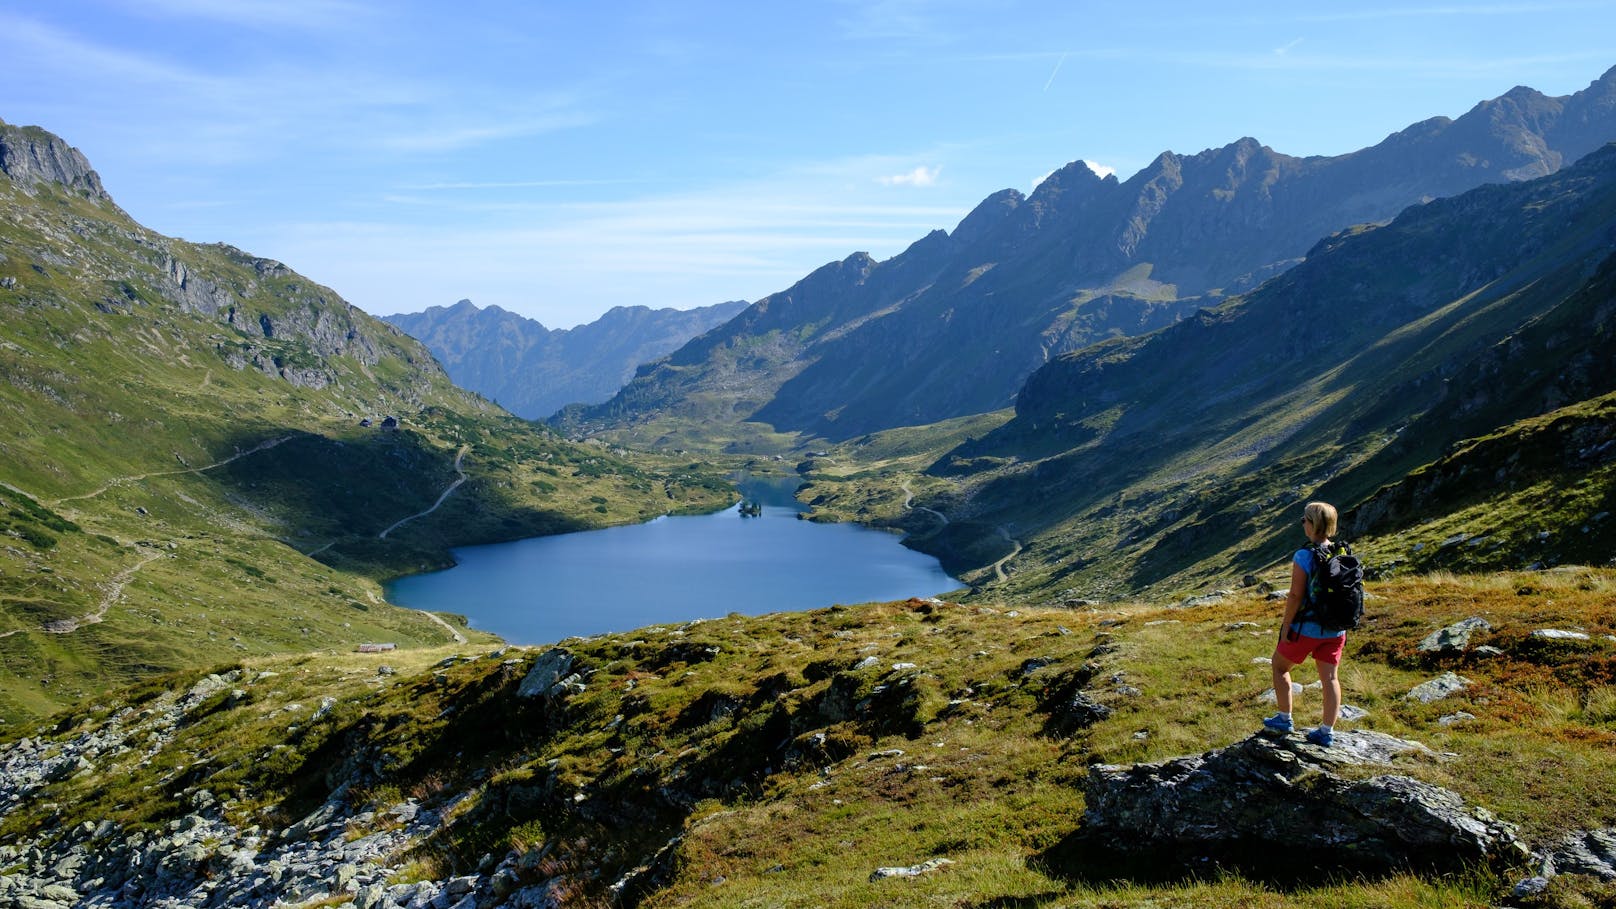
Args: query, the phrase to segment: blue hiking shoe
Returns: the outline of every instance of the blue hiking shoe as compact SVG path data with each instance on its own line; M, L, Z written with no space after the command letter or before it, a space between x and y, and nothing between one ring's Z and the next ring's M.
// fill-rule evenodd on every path
M1305 741L1321 747L1330 747L1333 743L1333 731L1322 728L1315 728L1305 735Z
M1293 725L1292 721L1289 717L1282 714L1277 714L1263 720L1263 726L1265 731L1284 734L1293 731Z

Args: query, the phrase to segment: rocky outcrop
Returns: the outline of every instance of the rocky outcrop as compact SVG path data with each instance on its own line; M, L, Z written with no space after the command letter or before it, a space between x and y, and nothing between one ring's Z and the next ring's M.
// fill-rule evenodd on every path
M56 136L38 127L15 127L0 120L0 172L27 193L44 184L56 184L95 200L108 202L112 199L106 192L99 177L83 154Z
M1334 746L1320 749L1296 737L1272 738L1260 734L1220 750L1158 763L1125 766L1095 765L1088 776L1084 835L1115 851L1170 857L1180 863L1210 858L1261 871L1277 865L1375 872L1409 867L1455 869L1480 863L1523 862L1529 855L1511 827L1450 791L1401 774L1387 773L1364 777L1364 770L1388 768L1405 756L1432 754L1424 746L1376 732L1338 732Z

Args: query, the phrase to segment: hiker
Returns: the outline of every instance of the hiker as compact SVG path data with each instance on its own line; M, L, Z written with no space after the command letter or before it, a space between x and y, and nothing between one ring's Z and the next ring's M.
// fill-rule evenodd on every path
M1327 747L1333 743L1333 727L1340 711L1341 695L1337 671L1343 652L1346 632L1327 629L1307 615L1309 583L1316 566L1312 547L1317 546L1327 551L1337 527L1337 511L1331 504L1312 501L1305 506L1301 528L1311 545L1295 552L1292 562L1290 587L1286 598L1279 639L1271 660L1272 675L1278 713L1262 721L1266 730L1282 733L1292 732L1292 683L1290 670L1312 656L1323 688L1322 723L1306 735L1307 742Z

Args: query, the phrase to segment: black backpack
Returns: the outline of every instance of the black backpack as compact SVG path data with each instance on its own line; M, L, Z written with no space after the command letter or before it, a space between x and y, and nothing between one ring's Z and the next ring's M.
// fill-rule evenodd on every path
M1344 542L1332 545L1333 553L1319 546L1310 546L1314 568L1310 575L1302 613L1327 630L1338 631L1357 629L1363 616L1363 569L1359 560Z

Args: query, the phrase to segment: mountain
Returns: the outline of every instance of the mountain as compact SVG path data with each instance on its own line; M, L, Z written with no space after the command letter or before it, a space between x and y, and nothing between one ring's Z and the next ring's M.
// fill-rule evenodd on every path
M1018 396L1013 419L933 464L929 473L954 483L958 493L926 502L952 522L919 546L978 566L999 557L1010 534L1027 548L1009 588L1029 593L1066 585L1075 593L1105 593L1242 573L1282 556L1295 540L1295 507L1312 497L1350 508L1345 533L1386 535L1374 556L1379 570L1606 563L1616 555L1607 535L1592 533L1616 506L1616 428L1601 397L1615 392L1616 325L1616 143L1555 174L1523 183L1492 185L1409 209L1385 227L1352 229L1320 242L1302 263L1259 288L1150 335L1108 342L1057 358L1031 375ZM1467 546L1440 545L1456 532Z
M162 671L250 655L379 641L411 645L440 643L450 632L435 619L386 604L378 582L399 574L448 565L450 546L641 520L681 508L716 507L732 494L725 483L682 462L626 458L595 445L573 445L452 384L425 347L284 265L225 245L196 245L148 231L115 205L83 155L43 129L0 124L0 661L0 719L41 714L93 692Z
M465 299L451 307L429 307L425 312L389 315L384 319L426 344L456 383L496 401L517 415L530 419L544 419L569 403L591 404L606 401L633 376L636 366L667 354L695 336L720 325L746 307L744 300L687 310L615 307L593 322L570 329L549 330L539 322L493 306L481 309Z
M1298 158L1280 154L1249 138L1189 157L1167 152L1126 182L1097 176L1079 161L1056 171L1027 196L1008 189L987 198L950 233L936 231L885 262L860 253L819 269L790 288L757 301L745 313L646 368L609 403L562 414L557 422L571 429L616 429L630 437L654 441L671 424L696 420L724 426L751 420L782 432L842 440L881 429L925 423L1007 407L1029 374L1049 360L1108 338L1146 334L1293 267L1319 238L1355 224L1385 222L1406 208L1487 184L1549 175L1616 136L1616 68L1581 92L1557 99L1523 87L1478 105L1459 119L1435 118L1409 127L1368 148L1342 156Z

